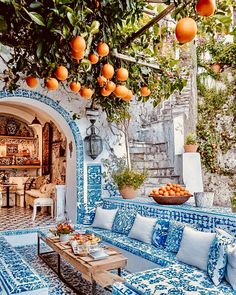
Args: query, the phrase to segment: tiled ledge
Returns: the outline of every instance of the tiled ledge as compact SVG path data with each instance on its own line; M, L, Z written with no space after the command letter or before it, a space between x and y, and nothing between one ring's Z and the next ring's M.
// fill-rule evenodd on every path
M201 230L206 231L213 231L217 227L222 228L230 232L236 237L236 214L232 213L230 208L219 207L205 208L200 208L190 204L176 205L166 205L168 206L158 204L151 198L138 198L130 200L126 200L120 197L114 197L110 198L103 199L103 204L104 208L112 208L117 207L129 209L134 208L141 214L145 216L156 217L166 219L166 218L197 225Z

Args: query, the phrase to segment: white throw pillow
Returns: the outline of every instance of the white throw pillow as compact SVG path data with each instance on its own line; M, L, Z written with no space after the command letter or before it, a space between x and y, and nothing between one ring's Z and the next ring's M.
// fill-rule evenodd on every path
M180 261L193 266L197 267L202 270L207 271L208 257L210 247L214 239L216 234L215 233L201 232L187 226L184 229L182 238L179 251L178 252L176 258Z
M227 247L229 248L227 250L228 260L226 272L226 279L230 284L235 291L236 289L236 244L234 244Z
M157 221L157 219L155 218L144 217L139 214L137 214L134 223L128 236L130 238L131 238L150 244L152 243L152 239L153 231Z
M228 246L227 252L228 258L228 262L232 267L236 269L236 244L231 244L233 245Z
M225 274L226 279L235 291L236 291L236 268L233 268L228 262L226 270L226 276Z
M93 222L92 227L96 227L105 229L110 230L112 229L113 223L118 209L105 209L98 207L96 210L95 217Z

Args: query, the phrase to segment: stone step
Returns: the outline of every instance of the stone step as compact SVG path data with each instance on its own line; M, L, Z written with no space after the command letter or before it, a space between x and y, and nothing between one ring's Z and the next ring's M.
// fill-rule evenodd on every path
M131 161L131 162L133 169L140 170L147 170L151 168L164 168L171 165L169 160L162 160L157 162L153 161L145 162L147 161Z
M168 160L168 157L166 152L158 152L153 154L151 153L130 153L130 157L132 162L148 162L157 161Z

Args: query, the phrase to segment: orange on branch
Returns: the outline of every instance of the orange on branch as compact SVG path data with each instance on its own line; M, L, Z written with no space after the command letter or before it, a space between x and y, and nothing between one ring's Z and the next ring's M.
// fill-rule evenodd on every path
M68 72L67 68L63 66L59 66L55 71L54 73L57 79L61 81L65 81L68 77Z
M80 36L77 36L73 38L70 43L71 47L74 51L85 51L86 47L86 42L84 38Z
M72 92L79 92L81 88L81 84L78 82L72 81L74 82L69 83L71 84L69 85Z
M128 92L126 96L122 98L124 101L128 102L132 99L133 95L133 92L130 90L128 90Z
M150 89L146 86L142 87L141 86L140 92L141 96L146 97L150 95L151 93Z
M107 81L107 79L103 76L99 76L97 79L97 81L100 87L104 87L106 85Z
M72 50L72 57L78 61L84 58L85 52L86 51L81 50L83 51L76 51Z
M84 87L80 90L80 94L83 98L88 99L90 99L92 96L94 92L93 90L89 88Z
M106 87L107 90L111 92L113 92L115 90L116 86L116 84L112 81L108 81Z
M117 97L122 98L123 98L128 94L128 90L126 86L122 85L117 85L114 91L114 93Z
M197 4L196 5L196 10L199 16L204 16L208 17L213 15L216 9L216 5L215 0L198 0Z
M126 81L128 79L129 73L127 69L123 68L119 68L117 71L116 75L116 79L120 81Z
M35 88L37 87L39 83L38 79L32 76L27 76L25 80L27 85L29 85L27 86L31 88Z
M46 86L48 89L49 90L54 90L58 89L59 84L57 80L57 79L51 77L47 79L46 82Z
M187 18L182 18L177 24L175 30L176 37L179 42L183 44L191 41L194 39L197 33L197 26L195 21L191 18L185 17Z
M110 50L109 51L109 47L106 43L102 42L99 42L98 46L97 47L97 52L100 57L104 57L108 55Z
M99 60L99 58L96 54L92 53L90 53L88 57L89 60L91 64L97 64Z
M101 71L103 76L108 79L111 79L113 77L114 73L114 69L112 65L110 64L106 64L102 67L102 71Z
M101 91L102 96L106 96L105 97L110 95L111 93L111 91L109 91L105 88L102 88Z

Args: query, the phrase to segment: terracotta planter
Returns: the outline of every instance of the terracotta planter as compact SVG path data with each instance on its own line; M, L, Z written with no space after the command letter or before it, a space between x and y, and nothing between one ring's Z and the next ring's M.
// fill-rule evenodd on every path
M191 144L192 145L184 145L184 151L187 152L192 153L197 152L198 146L199 145L195 145Z
M137 190L136 190L131 186L126 186L119 190L121 195L124 199L132 199L136 197L137 195Z

